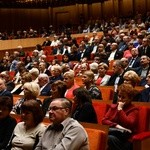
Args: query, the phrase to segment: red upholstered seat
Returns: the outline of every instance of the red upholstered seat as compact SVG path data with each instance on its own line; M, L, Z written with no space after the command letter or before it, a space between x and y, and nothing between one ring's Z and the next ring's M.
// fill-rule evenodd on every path
M97 117L99 125L100 123L101 125L102 119L107 111L108 109L108 104L104 103L101 103L97 100L93 100L92 103L96 112Z

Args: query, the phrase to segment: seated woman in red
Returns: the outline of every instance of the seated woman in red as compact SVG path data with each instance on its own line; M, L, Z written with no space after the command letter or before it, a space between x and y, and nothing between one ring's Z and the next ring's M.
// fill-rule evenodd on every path
M134 88L129 84L121 84L118 90L118 103L116 104L112 104L109 109L107 113L105 115L102 121L102 124L111 126L108 134L108 150L130 150L131 146L131 144L132 143L128 142L128 138L134 133L136 132L137 123L138 119L138 108L133 105L132 104L131 102L134 96Z

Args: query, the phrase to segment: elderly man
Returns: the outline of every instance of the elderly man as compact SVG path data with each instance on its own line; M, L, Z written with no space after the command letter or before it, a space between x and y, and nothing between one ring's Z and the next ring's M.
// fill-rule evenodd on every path
M49 96L50 94L50 90L51 88L49 83L49 79L48 75L43 73L44 74L40 74L38 77L38 83L40 87L40 95L43 96Z
M7 89L6 84L4 79L0 78L0 98L2 96L6 96L10 97L13 102L13 96Z
M60 150L64 149L69 150L89 150L88 137L86 132L82 126L75 120L71 118L70 117L72 105L71 101L68 100L64 98L57 98L59 99L55 99L50 103L49 110L49 118L52 123L52 124L48 126L48 127L41 138L35 149L36 150L45 150L43 149L50 150Z

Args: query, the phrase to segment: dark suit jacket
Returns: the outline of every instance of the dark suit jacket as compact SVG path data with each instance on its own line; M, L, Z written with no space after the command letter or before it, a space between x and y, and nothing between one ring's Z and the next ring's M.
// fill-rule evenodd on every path
M141 66L137 68L133 68L134 71L140 76L141 76L142 70L143 68ZM146 85L147 81L146 82L146 77L142 79L141 80L139 85L142 86ZM149 68L148 68L146 76L147 76L150 70L150 65Z
M0 96L6 96L10 97L13 102L13 96L8 90L4 90L0 92Z
M142 102L150 102L150 87L148 88L147 88L141 91L139 98L139 101Z
M87 57L88 61L90 58L90 50L88 49L86 49L84 53L82 58ZM79 62L81 59L81 54L83 53L79 52L78 51L77 57Z
M114 86L115 82L115 81L118 76L117 74L113 74L107 84L109 86ZM124 72L120 77L120 79L118 83L118 85L120 85L124 82L123 77Z
M142 46L138 48L139 53L139 57L143 56L141 55L146 55L146 56L150 57L150 46L147 46L146 51L146 53L143 46Z
M44 41L42 45L43 46L50 46L51 45L51 41Z
M51 89L50 84L47 84L42 90L40 93L40 96L50 96L50 91Z
M6 83L7 89L7 90L11 92L14 88L15 86L14 82L10 81Z
M132 68L135 68L140 67L140 57L136 57L134 62L132 66ZM129 57L129 64L132 59L132 56L130 59Z
M123 57L123 53L124 52L120 51L117 50L115 54L114 59L115 60L121 59ZM107 52L107 57L108 59L111 53L110 51L108 54Z

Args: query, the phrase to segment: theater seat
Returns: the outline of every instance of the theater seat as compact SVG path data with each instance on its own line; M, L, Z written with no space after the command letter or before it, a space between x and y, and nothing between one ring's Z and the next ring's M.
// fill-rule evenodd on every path
M105 132L97 129L87 128L85 128L85 129L87 133L89 138L89 142L90 150L104 150L106 146L104 142L105 139L106 141L106 136Z

